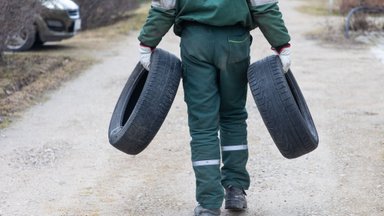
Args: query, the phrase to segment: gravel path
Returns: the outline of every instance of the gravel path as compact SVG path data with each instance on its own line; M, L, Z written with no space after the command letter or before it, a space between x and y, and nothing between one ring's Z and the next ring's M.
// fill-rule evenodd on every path
M2 149L0 153L0 216L52 216L140 215L151 216L192 215L194 205L194 177L189 156L189 138L186 117L186 109L181 88L163 126L154 140L146 150L137 156L126 155L108 145L107 132L110 117L118 96L127 78L138 60L136 32L107 53L102 61L74 80L66 84L59 90L49 95L49 100L32 108L24 113L23 117L8 128L0 131L0 144ZM319 148L310 154L294 160L284 159L274 145L260 117L252 98L248 97L250 154L249 169L252 180L251 187L248 192L249 210L240 214L232 214L223 210L223 215L277 216L284 215L359 215L384 216L384 86L383 65L369 49L361 48L336 49L307 39L304 34L322 23L322 19L298 13L295 9L303 0L281 1L281 6L293 39L293 71L307 100L320 136ZM268 45L258 31L254 31L252 50L253 61L272 53ZM175 54L179 53L178 40L171 32L162 42L161 47Z

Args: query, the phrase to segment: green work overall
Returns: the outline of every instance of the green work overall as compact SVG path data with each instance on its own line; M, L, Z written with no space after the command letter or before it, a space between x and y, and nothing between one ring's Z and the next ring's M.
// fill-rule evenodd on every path
M185 100L188 106L188 119L191 138L192 162L196 178L196 200L205 208L220 208L223 200L223 187L234 186L248 190L250 180L246 167L248 153L246 124L247 114L245 107L247 90L247 71L250 60L250 49L251 37L248 30L240 26L217 27L194 23L187 23L183 30L181 38L181 56L183 64L183 83L185 95ZM221 160L224 165L221 169ZM218 139L218 131L220 135Z
M185 95L185 100L188 106L188 113L190 130L192 155L192 162L196 177L196 199L203 208L220 208L223 200L223 188L231 185L239 188L248 189L250 183L249 176L245 168L248 156L246 124L247 114L245 109L247 85L247 79L246 75L250 60L249 56L251 39L249 31L258 27L273 48L288 44L290 38L278 7L278 0L206 0L202 1L194 0L152 0L151 8L145 24L142 29L138 38L141 44L150 47L155 48L173 25L175 34L181 37L181 54L183 66L183 80Z

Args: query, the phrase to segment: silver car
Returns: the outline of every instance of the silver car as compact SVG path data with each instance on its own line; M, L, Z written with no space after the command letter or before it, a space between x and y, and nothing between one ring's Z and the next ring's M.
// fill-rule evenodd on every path
M41 45L46 42L57 41L73 37L81 27L81 21L79 7L76 3L70 0L40 0L43 8L39 14L36 14L33 27L25 27L17 34L9 38L7 42L7 49L14 51L22 51L30 49L33 45Z

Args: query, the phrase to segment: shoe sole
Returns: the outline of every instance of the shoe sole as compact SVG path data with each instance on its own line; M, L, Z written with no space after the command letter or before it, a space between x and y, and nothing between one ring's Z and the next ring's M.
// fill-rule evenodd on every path
M242 211L246 209L247 208L247 204L241 201L237 200L227 200L225 203L225 209L227 209L233 211Z

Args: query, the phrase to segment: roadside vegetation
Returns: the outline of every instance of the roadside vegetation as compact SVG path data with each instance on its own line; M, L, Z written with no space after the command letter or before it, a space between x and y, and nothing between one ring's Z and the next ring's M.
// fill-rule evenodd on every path
M73 38L57 43L53 43L24 52L6 52L4 45L5 38L13 32L18 30L11 21L16 21L16 17L20 17L16 22L30 25L27 20L31 20L31 11L38 12L38 7L37 0L13 1L15 0L0 0L0 41L2 42L0 50L0 129L6 127L26 109L32 105L39 103L45 100L49 91L56 89L64 82L74 78L94 63L98 61L99 53L105 51L116 42L125 37L130 31L139 29L145 21L148 5L143 5L140 8L140 0L135 0L127 1L121 0L101 1L94 1L80 0L76 1L82 9L82 31ZM25 12L29 8L29 15Z
M384 13L378 13L376 14L363 12L354 14L349 21L348 34L349 38L345 38L346 28L346 18L348 13L354 8L364 6L374 8L384 8L384 0L336 0L322 1L308 0L307 4L298 8L299 11L317 16L326 16L326 22L315 24L319 26L314 31L308 32L307 36L310 38L317 39L325 44L329 44L333 46L345 48L351 47L362 46L369 44L375 43L383 37L384 33Z

